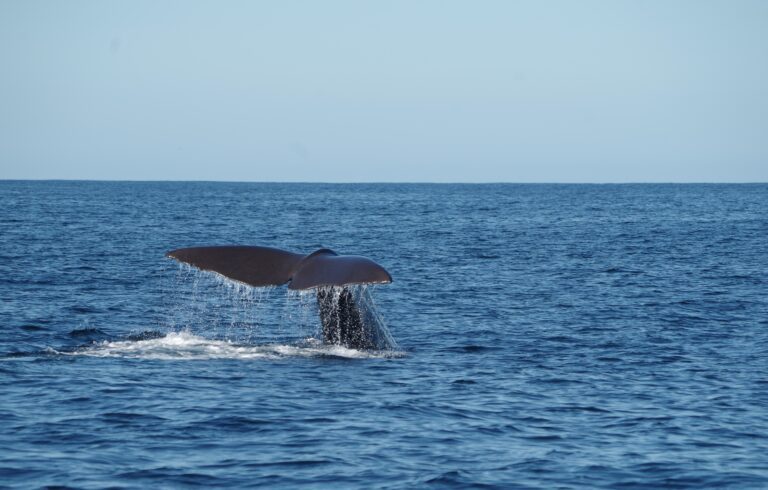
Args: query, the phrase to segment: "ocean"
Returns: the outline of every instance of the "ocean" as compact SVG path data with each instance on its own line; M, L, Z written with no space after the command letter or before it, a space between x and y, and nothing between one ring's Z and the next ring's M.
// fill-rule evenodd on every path
M325 184L42 181L0 181L0 488L118 488L562 488L768 488L768 185L535 185ZM371 258L391 272L393 283L368 287L378 311L398 345L388 351L362 351L321 344L315 296L278 287L251 289L164 258L166 251L181 247L231 244L262 245L306 254L322 247Z

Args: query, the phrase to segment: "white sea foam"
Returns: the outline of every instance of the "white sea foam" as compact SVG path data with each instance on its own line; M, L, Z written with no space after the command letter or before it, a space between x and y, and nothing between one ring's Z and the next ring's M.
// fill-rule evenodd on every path
M249 360L258 359L277 359L291 357L335 357L355 359L403 357L404 353L393 351L362 351L335 345L325 345L314 339L309 339L300 345L269 344L259 345L238 344L228 340L217 340L201 337L185 331L171 333L161 338L133 341L128 340L114 341L106 341L86 346L71 352L59 352L61 354L81 356L152 359L157 360L196 360L229 359Z

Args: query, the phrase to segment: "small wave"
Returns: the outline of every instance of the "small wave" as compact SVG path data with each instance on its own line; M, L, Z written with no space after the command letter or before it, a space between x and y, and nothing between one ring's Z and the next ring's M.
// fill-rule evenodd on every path
M470 344L470 345L452 346L443 350L451 352L470 353L478 353L492 351L500 350L499 347L492 346Z
M44 331L48 330L47 328L39 325L31 324L25 324L20 327L22 330L30 332Z
M170 333L163 337L138 340L104 341L86 346L71 352L57 352L63 355L102 357L131 358L161 360L196 360L229 359L247 360L256 359L277 359L289 357L328 357L352 359L385 358L402 357L404 353L393 351L362 351L335 345L328 345L308 340L305 345L282 345L278 344L256 345L239 344L228 340L215 340L201 337L185 331Z
M69 332L69 336L73 338L88 338L96 336L107 336L106 332L100 329L92 327L85 327L81 328L75 329Z

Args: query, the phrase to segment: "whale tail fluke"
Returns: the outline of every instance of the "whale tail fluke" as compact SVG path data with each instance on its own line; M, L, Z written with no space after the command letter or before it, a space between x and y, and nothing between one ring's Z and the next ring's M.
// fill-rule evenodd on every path
M365 257L339 255L328 249L320 249L308 255L303 255L268 247L248 246L210 246L177 249L166 253L166 256L203 270L215 272L233 280L256 287L281 285L289 283L289 289L300 290L329 286L342 286L354 284L390 283L392 279L389 273L380 265Z

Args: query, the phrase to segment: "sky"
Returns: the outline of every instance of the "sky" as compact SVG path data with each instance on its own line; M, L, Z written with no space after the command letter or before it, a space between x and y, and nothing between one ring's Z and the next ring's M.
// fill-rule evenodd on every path
M185 180L343 182L768 182L768 0L709 0L363 1L77 1L0 0L0 179Z

